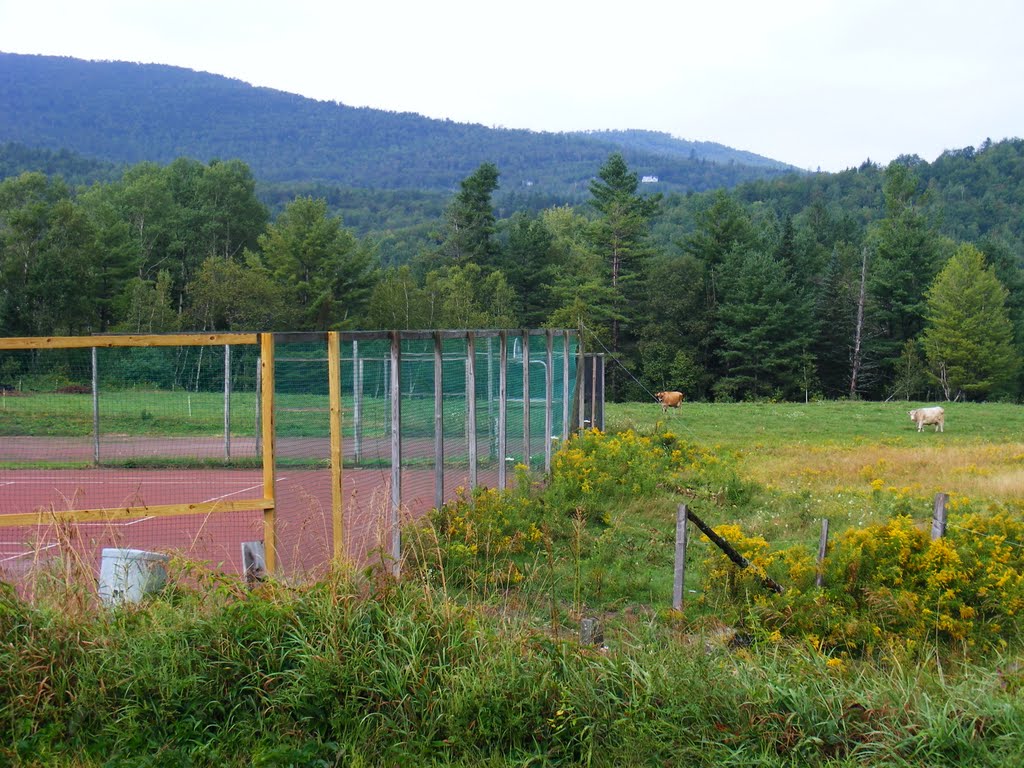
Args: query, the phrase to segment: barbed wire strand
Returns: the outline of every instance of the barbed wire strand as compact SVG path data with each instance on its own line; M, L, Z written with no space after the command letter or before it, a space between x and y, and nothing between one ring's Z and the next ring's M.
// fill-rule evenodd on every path
M580 326L580 331L586 331L591 338L598 343L605 353L610 358L645 392L650 396L653 401L661 403L656 396L640 382L640 380L619 360L617 355L607 348L596 334L588 328L581 321ZM697 434L685 424L679 424L680 427L687 432L692 439L697 440L698 438Z

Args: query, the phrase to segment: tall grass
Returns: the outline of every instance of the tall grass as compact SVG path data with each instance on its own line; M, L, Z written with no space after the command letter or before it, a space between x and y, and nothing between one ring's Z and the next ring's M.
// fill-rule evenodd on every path
M636 617L623 626L613 647L603 651L482 609L456 604L418 582L376 581L338 572L316 585L298 588L271 583L250 594L234 583L204 584L202 593L176 585L146 605L103 612L69 612L21 602L7 589L0 596L0 760L12 765L580 765L938 765L1016 765L1024 747L1024 706L1015 685L999 673L971 667L940 672L935 664L837 665L798 646L774 646L770 653L736 652L679 634L679 625Z

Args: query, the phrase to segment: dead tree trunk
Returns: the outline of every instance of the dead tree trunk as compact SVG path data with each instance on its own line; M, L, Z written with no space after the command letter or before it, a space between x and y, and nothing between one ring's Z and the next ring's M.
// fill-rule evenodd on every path
M866 246L862 252L862 266L857 306L857 315L854 336L854 342L851 360L851 378L849 395L851 399L856 397L859 378L863 362L863 340L864 318L866 299L866 281L868 262L868 250Z

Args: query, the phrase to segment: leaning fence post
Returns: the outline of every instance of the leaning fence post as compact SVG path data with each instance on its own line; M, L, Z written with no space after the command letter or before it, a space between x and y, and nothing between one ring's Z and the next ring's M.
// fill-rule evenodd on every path
M933 514L931 533L931 539L934 540L944 536L946 529L946 506L950 498L948 494L940 492L936 494L934 501Z
M677 509L674 577L673 600L672 608L676 611L681 611L683 606L683 594L685 575L687 544L687 519L688 513L686 504L680 504Z
M824 576L823 565L827 547L829 528L829 519L822 519L821 530L817 560L816 586L820 588L824 583Z

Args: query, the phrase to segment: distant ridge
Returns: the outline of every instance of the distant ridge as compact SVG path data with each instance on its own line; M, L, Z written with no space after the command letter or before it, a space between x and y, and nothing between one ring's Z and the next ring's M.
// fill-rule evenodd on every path
M661 190L702 191L796 171L789 165L710 142L689 142L651 131L597 131L582 133L552 133L492 128L310 99L220 76L174 66L0 53L0 142L54 151L71 150L86 157L119 165L149 161L165 163L183 155L205 162L215 159L242 159L260 180L274 184L321 183L354 188L448 191L485 161L498 165L502 189L554 195L585 192L588 181L612 152L620 150L636 173L654 179Z

